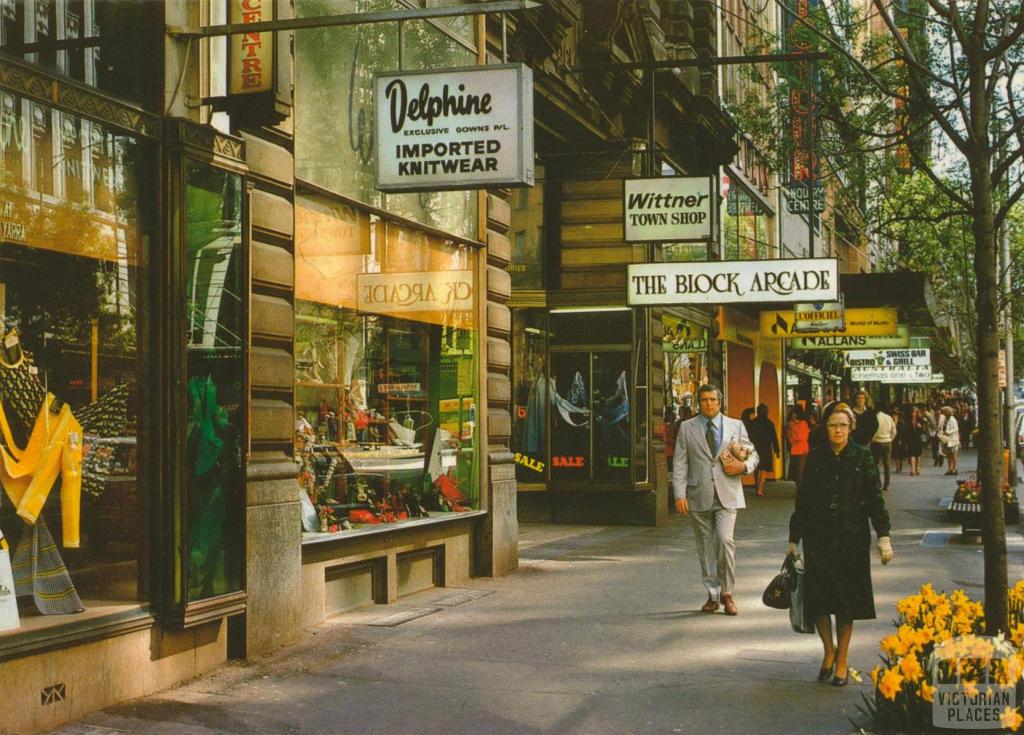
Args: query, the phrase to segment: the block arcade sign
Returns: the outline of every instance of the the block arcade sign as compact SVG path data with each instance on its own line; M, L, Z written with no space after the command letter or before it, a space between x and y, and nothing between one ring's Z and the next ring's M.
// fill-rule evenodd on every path
M662 178L624 179L624 239L628 242L662 242L707 240L711 237L712 181L710 177L660 177Z
M379 73L374 76L374 125L376 144L376 189L384 191L458 190L498 186L532 186L534 182L532 71L520 63L439 70Z
M781 259L771 260L636 264L628 266L627 283L628 304L638 306L684 304L719 304L745 302L788 302L835 301L838 297L838 260L830 258L811 259Z

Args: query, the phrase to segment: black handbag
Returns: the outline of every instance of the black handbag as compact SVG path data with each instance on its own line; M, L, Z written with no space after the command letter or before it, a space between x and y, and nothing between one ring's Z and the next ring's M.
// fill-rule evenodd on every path
M762 603L771 608L783 610L791 608L791 591L793 584L792 574L793 566L791 562L791 557L787 555L780 571L771 581L765 589L762 596Z

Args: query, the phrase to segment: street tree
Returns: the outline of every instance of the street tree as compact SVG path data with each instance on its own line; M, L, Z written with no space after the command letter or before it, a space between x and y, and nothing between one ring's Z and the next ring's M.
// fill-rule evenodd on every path
M950 250L939 257L917 258L922 267L935 268L969 264L972 278L962 286L972 337L963 343L973 354L978 410L978 475L982 488L986 632L1006 630L1007 557L1003 508L998 365L1002 308L1007 305L1000 288L998 233L1010 221L1024 192L1021 161L1024 149L1024 5L1015 0L980 0L970 3L954 0L837 0L830 2L778 0L787 30L775 39L763 32L751 35L751 53L778 43L785 50L821 50L829 55L809 74L806 66L776 65L773 78L761 80L774 86L773 110L757 108L764 102L752 95L734 107L742 129L763 149L776 149L779 171L834 181L830 187L840 237L864 227L878 237L908 176L926 179L932 195L929 205L905 220L905 253L925 252L913 231L913 222L936 224L935 244ZM810 131L815 150L803 172L793 165L795 149L778 142L788 140L783 121L810 99L813 107ZM939 277L954 279L953 270Z
M931 308L938 327L931 330L934 367L943 372L950 383L967 385L977 391L976 308L977 289L973 263L974 247L969 215L961 210L922 172L892 177L884 195L873 199L869 224L879 241L892 244L881 252L876 267L884 271L909 270L931 274ZM1014 313L1011 321L1019 335L1024 316L1024 206L1018 205L1011 211L1006 225L1011 249L1011 303ZM1024 345L1017 339L1015 349L1024 359Z

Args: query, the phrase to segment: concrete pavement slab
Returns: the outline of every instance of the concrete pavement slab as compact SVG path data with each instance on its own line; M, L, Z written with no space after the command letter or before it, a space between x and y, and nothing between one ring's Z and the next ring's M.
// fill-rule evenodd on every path
M167 733L335 733L349 735L480 735L594 735L632 733L851 733L864 717L858 709L881 638L890 632L896 601L930 580L938 590L962 587L979 598L983 574L980 546L953 542L958 526L945 517L938 500L951 494L953 482L938 469L924 468L921 476L895 475L887 499L893 519L894 563L886 567L872 560L878 619L856 623L850 664L865 673L865 684L838 689L814 681L821 655L817 636L792 633L786 612L764 608L759 595L782 563L793 497L791 483L769 485L765 498L750 497L737 525L737 617L698 612L704 598L689 522L678 517L664 528L523 525L519 571L504 578L475 580L465 589L432 590L402 599L398 605L365 609L336 617L306 632L303 643L255 660L233 663L181 687L98 713L53 733L63 735L101 735L108 731L160 735ZM1011 552L1010 579L1024 577L1020 552ZM367 619L395 616L393 625L366 625ZM431 610L430 615L401 617L409 609ZM946 534L947 543L931 543L937 534Z

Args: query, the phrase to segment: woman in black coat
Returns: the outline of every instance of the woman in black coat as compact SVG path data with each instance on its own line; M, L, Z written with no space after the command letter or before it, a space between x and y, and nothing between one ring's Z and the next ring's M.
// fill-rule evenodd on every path
M774 424L768 417L768 408L767 404L762 403L757 406L756 417L751 420L747 426L748 436L759 456L759 464L755 472L756 495L763 496L764 485L767 473L774 473L774 459L780 455L780 447Z
M819 682L831 678L834 686L846 686L848 679L848 652L854 620L876 618L870 569L870 522L876 532L882 563L887 564L892 558L889 518L882 494L878 471L869 449L849 440L856 423L854 412L845 404L838 404L826 422L829 445L811 450L797 493L795 510L790 519L789 553L795 556L798 542L803 541L805 570L804 612L806 619L813 620L822 642L824 654L818 677ZM836 639L832 637L831 615L836 616Z

